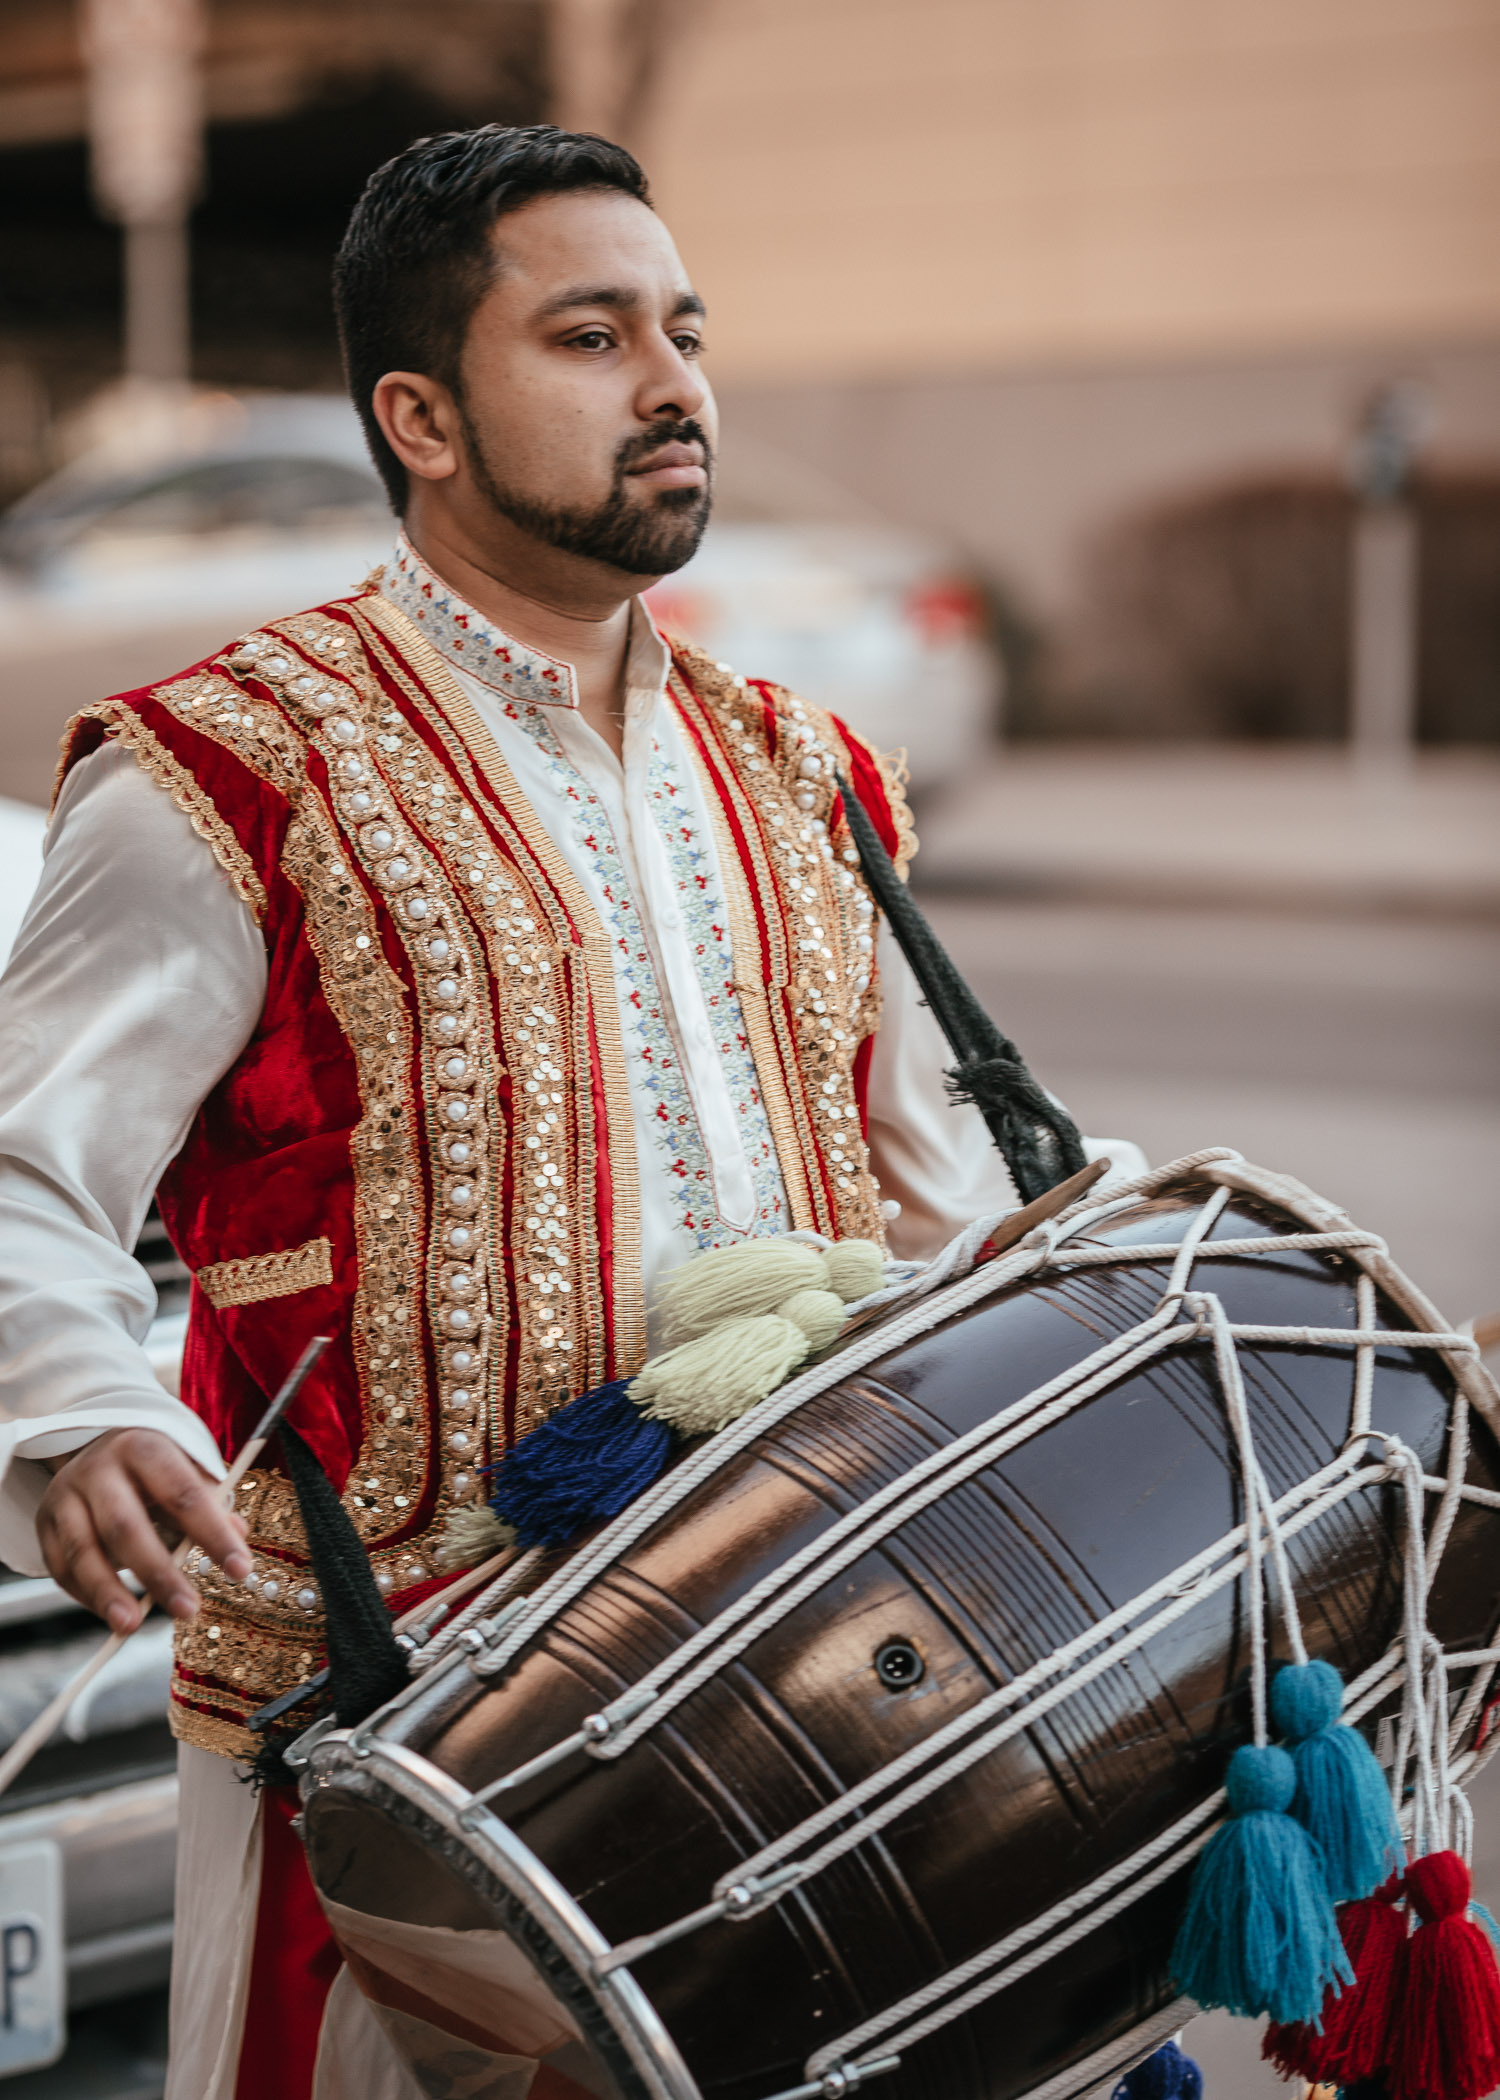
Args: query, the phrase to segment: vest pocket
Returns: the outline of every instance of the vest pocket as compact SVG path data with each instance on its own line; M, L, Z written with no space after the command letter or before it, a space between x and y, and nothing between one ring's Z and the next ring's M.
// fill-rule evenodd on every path
M194 1281L214 1308L220 1310L289 1295L333 1282L330 1240L320 1236L293 1248L231 1259L207 1266L195 1272Z

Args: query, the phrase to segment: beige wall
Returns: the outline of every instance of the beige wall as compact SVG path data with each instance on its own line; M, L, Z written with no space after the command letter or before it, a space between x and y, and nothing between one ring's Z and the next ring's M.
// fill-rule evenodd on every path
M746 456L761 488L795 494L810 470L890 519L946 538L1007 586L1026 611L1050 624L1076 612L1080 564L1093 534L1142 504L1268 474L1341 471L1361 408L1378 386L1394 379L1415 380L1425 392L1431 427L1425 455L1440 466L1500 475L1500 341L1487 345L1340 348L1254 358L1122 362L797 384L723 384L723 489L728 498L739 488Z
M1500 0L689 0L643 146L662 207L710 304L713 371L750 384L985 370L1019 362L1150 358L1500 335Z

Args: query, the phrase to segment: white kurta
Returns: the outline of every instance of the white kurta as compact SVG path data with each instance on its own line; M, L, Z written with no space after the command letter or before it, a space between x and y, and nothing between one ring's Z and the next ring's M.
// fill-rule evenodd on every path
M33 1516L48 1476L36 1461L77 1447L108 1426L155 1426L216 1474L222 1465L205 1426L159 1386L143 1345L155 1308L153 1287L131 1253L161 1174L182 1144L199 1105L251 1038L264 1000L267 963L259 930L187 819L120 748L108 744L72 769L48 833L43 876L0 985L0 1561L39 1573ZM572 670L501 635L437 581L403 542L387 585L450 664L529 801L611 934L640 1168L645 1288L701 1247L789 1225L779 1170L733 1000L723 889L702 779L666 692L667 650L638 605L628 654L623 763L577 710ZM980 1213L1014 1203L1013 1184L976 1111L947 1101L941 1076L951 1057L893 939L877 935L885 1004L870 1067L869 1146L896 1254L923 1258ZM1134 1147L1104 1142L1128 1173L1144 1165ZM828 849L810 830L808 855Z
M252 1037L265 998L266 952L251 916L186 818L120 748L108 744L72 769L48 833L43 875L0 986L0 1560L40 1573L33 1518L48 1476L38 1460L78 1447L107 1427L157 1427L217 1476L224 1469L208 1430L158 1384L143 1344L156 1307L152 1285L131 1254L160 1176L182 1144L200 1104ZM723 891L703 781L665 690L667 650L638 606L628 656L623 761L577 711L572 670L502 636L430 574L402 543L385 586L445 657L611 937L639 1160L645 1287L700 1248L789 1225L781 1177L734 998ZM979 1214L1014 1205L1013 1184L976 1110L948 1102L941 1077L951 1057L896 945L884 929L872 935L885 995L870 1071L869 1147L897 1255L925 1258ZM221 1759L182 1752L183 1827L169 2100L230 2100L260 1880L256 1800ZM335 1991L326 2021L319 2100L345 2100L349 2066L361 2064L362 2100L410 2100L410 2084L387 2054L356 1993ZM1128 1175L1145 1167L1134 1145L1090 1141ZM803 841L810 860L830 849L812 826Z

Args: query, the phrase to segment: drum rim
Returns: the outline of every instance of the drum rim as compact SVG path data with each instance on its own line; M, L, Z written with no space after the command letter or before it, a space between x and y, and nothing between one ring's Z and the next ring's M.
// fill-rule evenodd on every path
M597 2005L654 2100L703 2100L702 2094L647 1993L627 1968L596 1974L593 1962L611 1951L609 1942L546 1866L501 1818L486 1809L461 1822L470 1797L450 1776L411 1747L367 1735L351 1750L351 1730L326 1736L314 1749L301 1789L305 1808L315 1796L336 1787L357 1798L369 1795L372 1780L409 1803L438 1824L455 1843L474 1854L506 1891L524 1906L592 1990Z
M357 1750L349 1747L353 1731L339 1731L323 1739L314 1750L302 1788L304 1803L332 1787L368 1799L370 1780L429 1815L457 1843L475 1852L498 1881L529 1910L595 1991L598 2005L656 2100L704 2100L652 2002L628 1969L614 1969L601 1978L590 1973L592 1958L611 1952L608 1941L545 1865L501 1818L486 1810L479 1821L461 1822L469 1797L451 1777L410 1746L365 1736ZM1192 2000L1180 1996L1085 2058L1019 2096L1017 2100L1079 2100L1150 2056L1201 2011Z

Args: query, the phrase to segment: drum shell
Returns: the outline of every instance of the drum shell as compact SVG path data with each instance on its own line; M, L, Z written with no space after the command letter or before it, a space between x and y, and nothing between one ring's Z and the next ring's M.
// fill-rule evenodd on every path
M507 1823L613 1942L650 1931L695 1908L747 1855L1221 1537L1238 1522L1237 1467L1204 1348L1162 1357L1037 1434L863 1556L619 1760L574 1759L508 1802ZM1187 1609L1174 1625L769 1912L742 1924L716 1924L633 1965L701 2093L751 2100L797 2082L811 2050L1035 1916L1140 1847L1212 1791L1247 1724L1245 1592L1237 1583ZM571 1605L504 1677L415 1747L465 1787L480 1786L556 1741L809 1539L909 1467L1145 1317L1161 1295L1161 1262L1010 1287L811 1402L752 1444ZM1010 2100L1146 2023L1174 1998L1166 1960L1186 1889L1180 1875L915 2051L883 2092ZM1308 1646L1352 1677L1383 1653L1398 1625L1401 1567L1398 1501L1385 1487L1365 1491L1302 1532L1289 1548ZM1244 1351L1256 1446L1275 1494L1328 1464L1348 1428L1352 1352ZM1192 1279L1246 1322L1352 1325L1355 1271L1337 1258L1290 1254L1201 1260ZM1432 1628L1447 1643L1482 1644L1500 1616L1500 1517L1464 1504L1432 1600ZM1391 1350L1377 1360L1373 1419L1411 1444L1430 1471L1443 1463L1452 1390L1432 1352ZM1101 1238L1175 1240L1205 1191L1145 1203ZM909 1691L882 1685L873 1658L892 1639L915 1646L925 1671ZM1286 1220L1240 1197L1216 1230L1221 1239L1285 1230ZM1470 1477L1496 1486L1495 1452L1479 1432ZM317 1800L308 1827L318 1871ZM1382 1324L1406 1324L1383 1302Z

